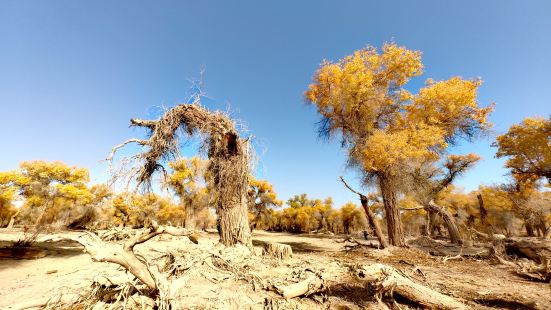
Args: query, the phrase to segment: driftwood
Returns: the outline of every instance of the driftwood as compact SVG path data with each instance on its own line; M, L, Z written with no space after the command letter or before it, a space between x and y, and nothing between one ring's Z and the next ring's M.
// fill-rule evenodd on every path
M357 278L364 283L369 291L375 293L376 298L380 300L383 294L388 293L395 293L425 308L434 309L467 309L467 306L455 298L445 295L422 284L412 279L397 269L381 264L375 264L373 265L363 266L355 269L354 273Z
M284 244L277 243L273 242L267 242L264 246L263 251L263 255L267 255L275 257L279 259L286 259L291 258L293 253L292 250L291 246Z
M301 296L306 296L323 291L325 286L324 285L324 281L320 274L312 273L304 280L287 286L281 287L276 287L277 292L283 296L288 299Z
M96 218L96 212L94 208L92 207L88 207L82 215L75 219L70 223L67 226L68 229L77 230L86 229L89 224L93 222Z

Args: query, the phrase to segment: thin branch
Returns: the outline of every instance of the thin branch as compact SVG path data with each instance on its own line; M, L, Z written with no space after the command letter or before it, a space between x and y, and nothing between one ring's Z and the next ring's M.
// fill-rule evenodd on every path
M349 186L349 185L344 179L341 175L340 178L340 180L345 186L346 187L352 192L360 196L364 196L364 195L358 192Z
M114 156L117 150L121 148L130 143L136 143L143 146L146 145L148 145L148 141L140 139L135 138L131 138L118 145L114 146L108 156L105 160L111 163Z
M149 231L136 237L132 239L124 245L125 250L132 250L136 245L141 244L160 234L166 233L170 235L177 236L190 236L192 233L188 230L174 227L170 226L160 226L155 222L153 222Z
M426 209L426 207L422 206L418 207L410 208L401 208L401 210L406 211L412 211Z

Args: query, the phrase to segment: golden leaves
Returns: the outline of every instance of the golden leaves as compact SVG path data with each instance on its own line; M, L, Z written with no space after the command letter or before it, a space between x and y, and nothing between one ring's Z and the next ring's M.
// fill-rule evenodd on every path
M454 77L444 81L427 80L426 84L416 95L403 88L411 79L422 74L421 52L411 50L393 43L386 43L380 51L373 47L362 49L336 62L325 61L314 75L313 82L305 93L306 102L315 104L323 118L321 132L328 135L341 134L344 143L353 149L351 155L355 161L363 162L364 171L374 174L385 173L395 174L400 164L410 161L437 161L444 152L450 142L461 136L472 137L476 134L488 130L491 125L488 121L488 116L494 106L480 107L477 101L477 95L481 80L465 80L459 77Z
M550 184L551 176L551 119L547 119L539 117L525 118L522 123L511 126L508 132L502 135L498 136L496 140L498 149L496 157L508 157L505 166L511 169L514 177L519 181L526 183L533 183L542 178L547 178L547 184Z

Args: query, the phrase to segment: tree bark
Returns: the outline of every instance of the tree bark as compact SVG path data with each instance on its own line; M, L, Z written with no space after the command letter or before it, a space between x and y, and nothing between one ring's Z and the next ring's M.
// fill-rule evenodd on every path
M459 231L456 221L446 209L442 207L437 205L431 200L427 206L427 209L432 211L441 215L446 225L449 235L451 243L462 245L463 243L463 239Z
M310 295L322 291L324 288L324 282L320 275L316 274L313 274L306 279L297 283L293 284L283 287L276 287L278 293L282 295L283 297L288 299L305 295Z
M494 231L493 227L490 223L487 218L487 211L484 206L484 202L483 198L481 194L478 194L477 197L478 202L481 221L482 225L486 226L489 238L494 241Z
M389 241L391 245L403 247L406 246L405 238L403 230L400 211L397 205L397 200L396 193L392 187L393 186L388 178L388 177L380 175L379 180L380 188L383 200L383 204L385 209L385 213L387 224L387 229L388 233Z
M209 154L210 161L209 168L213 176L213 181L217 194L217 211L220 242L226 246L233 246L237 244L243 244L250 248L252 247L251 231L248 218L248 198L247 194L249 170L249 155L248 142L241 139L235 133L228 133L219 140L211 142Z
M351 191L356 194L359 195L361 204L365 212L368 219L369 224L373 229L380 244L381 248L385 248L389 246L383 234L381 229L375 216L370 209L368 203L368 198L364 195L350 187L341 175L340 179L343 184Z
M277 243L273 242L267 242L264 246L263 251L263 255L266 255L275 257L282 260L291 258L293 253L290 245Z
M190 236L191 232L184 229L180 229L169 226L159 226L155 222L145 232L127 241L124 245L113 244L102 241L98 236L90 232L85 235L77 236L64 236L66 237L51 236L41 239L42 242L47 241L72 240L77 242L84 246L86 251L91 257L93 261L114 263L120 265L146 285L152 291L151 295L158 295L159 291L157 274L152 273L154 269L150 269L148 263L134 253L134 247L145 242L158 235L166 233L175 236Z
M251 232L248 221L247 207L245 202L241 205L219 206L217 210L219 229L220 242L227 246L232 246L238 244L243 244L248 246L252 245Z
M193 200L190 198L186 198L186 203L184 209L185 214L184 219L184 228L192 230L195 229L195 216L193 208Z

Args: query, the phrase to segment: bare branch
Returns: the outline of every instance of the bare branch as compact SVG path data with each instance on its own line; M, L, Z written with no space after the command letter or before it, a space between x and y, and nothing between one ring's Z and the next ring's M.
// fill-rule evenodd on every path
M412 211L426 209L424 206L418 206L420 207L406 208L401 208L401 210L406 211Z
M340 180L345 186L346 187L352 192L360 196L364 196L364 195L358 192L349 186L349 185L344 179L341 175L340 178Z
M111 151L105 160L109 162L111 162L117 150L123 147L128 144L132 143L136 143L143 146L146 145L148 145L148 141L140 139L135 138L131 138L118 145L114 146L111 150Z
M130 120L131 124L130 126L136 126L150 128L148 129L154 130L157 124L157 121L155 120L145 120L133 118Z

